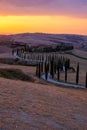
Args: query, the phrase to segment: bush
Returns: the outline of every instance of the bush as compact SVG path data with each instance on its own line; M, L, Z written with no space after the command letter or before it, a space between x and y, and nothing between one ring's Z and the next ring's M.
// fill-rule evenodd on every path
M19 80L32 82L35 80L33 78L23 73L21 70L17 69L0 69L0 77L6 78L9 79Z

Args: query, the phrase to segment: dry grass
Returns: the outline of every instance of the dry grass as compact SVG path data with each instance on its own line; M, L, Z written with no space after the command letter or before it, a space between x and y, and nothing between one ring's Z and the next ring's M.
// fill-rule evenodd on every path
M79 80L79 84L85 85L86 74L87 70L87 60L81 59L76 57L72 55L66 54L58 54L59 56L63 56L69 58L71 62L71 67L75 68L76 71L77 64L78 62L80 67ZM75 82L76 78L76 73L68 73L68 82L75 83L76 81ZM83 50L81 55L81 51L77 50L78 55L82 56L87 58L87 55L85 55L87 52L83 52ZM60 74L60 78L63 82L64 80L64 75L66 74L62 73ZM75 52L76 54L76 49Z
M46 130L44 129L48 130L65 129L77 129L82 130L82 129L86 130L87 128L87 90L73 89L56 87L53 85L41 85L37 84L29 83L18 81L9 80L1 78L0 79L0 128L2 128L8 130L16 130L14 129L21 130L25 130L23 129L30 130L39 130L37 129Z
M72 52L77 55L81 57L87 58L87 52L86 51L82 51L80 50L74 49Z
M0 69L0 77L3 77L9 79L20 80L30 82L34 82L34 79L31 77L23 73L21 70L17 69L8 69L4 68L6 69Z
M68 72L67 77L67 82L75 84L76 82L76 73L74 72L75 73L71 72L73 73L69 72L71 73ZM81 71L79 78L79 83L80 85L84 85L85 87L85 82L86 76L84 72L82 73ZM61 81L65 81L65 73L63 72L64 73L60 73L60 79Z
M5 69L3 68L11 69L15 69L13 68L18 69L19 69L23 71L25 73L35 73L36 67L28 66L15 65L2 64L0 64L0 68Z
M3 130L31 130L55 130L59 129L75 130L73 129L80 130L86 130L87 128L87 89L82 89L66 88L58 86L53 85L48 83L47 84L43 81L37 78L35 83L31 83L20 81L13 80L2 78L0 78L0 129ZM30 75L35 78L35 72L36 68L34 67L12 65L0 64L0 69L18 69L22 70L24 74ZM79 59L69 55L64 55L66 58L66 56L71 58L72 66L76 67L75 66L78 61L82 64L80 64L81 69L81 74L84 75L87 70L87 62L83 60L83 61ZM72 78L74 77L72 72L70 75L72 75ZM44 84L44 85L38 83L40 82ZM65 76L61 74L61 77ZM74 79L70 79L73 80L75 80Z

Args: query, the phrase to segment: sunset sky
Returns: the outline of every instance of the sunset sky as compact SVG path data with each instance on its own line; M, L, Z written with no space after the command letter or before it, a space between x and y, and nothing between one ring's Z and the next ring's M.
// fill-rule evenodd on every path
M78 34L86 34L87 36L87 0L0 0L0 34L9 34L14 33L31 32L35 32L52 33L57 33Z

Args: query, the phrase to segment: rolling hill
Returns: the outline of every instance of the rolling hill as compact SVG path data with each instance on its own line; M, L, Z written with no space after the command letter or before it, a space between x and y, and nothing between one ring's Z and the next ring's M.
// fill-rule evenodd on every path
M60 44L65 45L73 45L75 49L85 50L86 52L87 48L87 36L82 35L66 34L52 34L36 33L20 33L22 34L7 35L0 35L0 44L7 44L7 43L9 44L15 42L24 43L28 44L32 46L43 45L52 45L50 46L55 45L53 46L58 45L62 45Z

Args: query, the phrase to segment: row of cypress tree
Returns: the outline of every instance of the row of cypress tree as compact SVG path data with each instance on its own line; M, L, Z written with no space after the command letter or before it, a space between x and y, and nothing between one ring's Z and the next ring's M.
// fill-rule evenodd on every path
M60 63L58 60L58 64L57 62L56 67L54 61L52 61L54 60L50 61L50 63L46 62L44 63L42 62L37 64L36 71L36 75L40 78L42 73L45 73L45 78L47 81L48 75L49 73L51 77L53 80L56 73L57 75L57 79L59 82L60 78L60 74L62 70L61 68L62 68ZM66 59L65 66L65 70L64 68L65 74L65 82L67 82L67 78L69 66L68 65L68 64ZM76 73L76 84L79 84L79 63L77 64ZM87 89L87 74L86 72L85 86Z
M67 82L67 71L70 67L70 59L66 58L62 56L60 56L60 57L54 54L50 55L52 54L45 55L45 57L42 53L42 55L33 56L34 59L40 62L37 63L36 71L36 75L40 78L42 73L45 73L45 78L47 81L48 75L49 72L52 78L53 79L55 75L56 73L57 75L57 79L59 82L60 78L60 73L61 71L65 71L65 82ZM13 55L15 51L17 55L21 57L23 53L24 55L23 57L24 59L26 58L26 54L24 54L25 51L25 49L23 48L15 50L12 51L12 53ZM79 63L77 64L76 73L76 84L79 84ZM86 72L86 76L85 85L87 89L87 74ZM29 57L27 58L31 58L33 57Z

